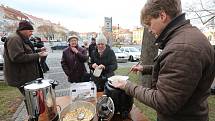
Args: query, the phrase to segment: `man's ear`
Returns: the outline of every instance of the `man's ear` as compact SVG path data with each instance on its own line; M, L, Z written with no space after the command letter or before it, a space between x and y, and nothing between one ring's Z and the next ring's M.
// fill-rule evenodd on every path
M160 18L163 23L169 23L170 19L169 15L167 15L165 11L161 11L160 14Z

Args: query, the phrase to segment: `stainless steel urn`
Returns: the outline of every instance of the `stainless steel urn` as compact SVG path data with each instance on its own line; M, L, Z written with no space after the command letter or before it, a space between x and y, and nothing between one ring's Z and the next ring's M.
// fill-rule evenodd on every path
M24 87L25 92L26 106L30 121L57 121L59 120L59 116L57 111L56 102L56 98L54 88L58 83L56 81L49 79L44 79L40 78L38 79L26 84Z

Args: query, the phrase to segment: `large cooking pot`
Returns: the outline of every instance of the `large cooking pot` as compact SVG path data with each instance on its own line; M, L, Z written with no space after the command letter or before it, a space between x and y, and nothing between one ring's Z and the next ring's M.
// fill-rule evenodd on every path
M55 93L54 89L57 84L58 86L58 82L50 79L44 79L40 78L38 79L25 84L24 88L25 92L26 106L30 121L58 121L59 119L58 112L57 114L56 100Z
M96 114L96 110L95 105L89 102L83 101L75 101L71 103L67 106L61 111L60 116L61 121L91 121L95 115Z

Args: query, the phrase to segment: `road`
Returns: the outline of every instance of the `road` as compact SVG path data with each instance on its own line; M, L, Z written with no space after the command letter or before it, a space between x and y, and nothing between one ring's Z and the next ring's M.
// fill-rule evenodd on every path
M54 50L52 53L50 50L49 55L47 59L48 65L49 63L51 67L61 67L60 64L60 60L62 55L62 51L60 50ZM118 63L118 66L121 67L130 67L138 62L128 62L126 63Z

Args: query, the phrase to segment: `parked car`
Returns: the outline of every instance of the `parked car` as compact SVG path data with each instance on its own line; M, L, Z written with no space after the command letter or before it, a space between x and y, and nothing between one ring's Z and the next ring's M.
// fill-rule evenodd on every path
M136 48L141 52L142 46L141 45L139 46L133 46Z
M211 44L214 48L215 50L215 39L214 41L210 41Z
M3 70L4 60L3 56L4 50L4 42L0 42L0 70Z
M68 48L68 43L65 41L61 42L53 42L53 45L51 47L52 50L62 50L66 48L67 46Z
M121 47L120 50L128 56L130 61L136 61L140 59L141 52L137 49L134 47Z
M214 95L215 95L215 85L212 85L211 88L211 94Z
M215 78L214 81L211 86L211 94L214 95L215 95ZM214 49L215 51L215 41L210 41L210 42Z
M125 62L125 64L128 60L128 56L121 51L118 47L112 47L112 49L114 52L116 56L117 62Z

